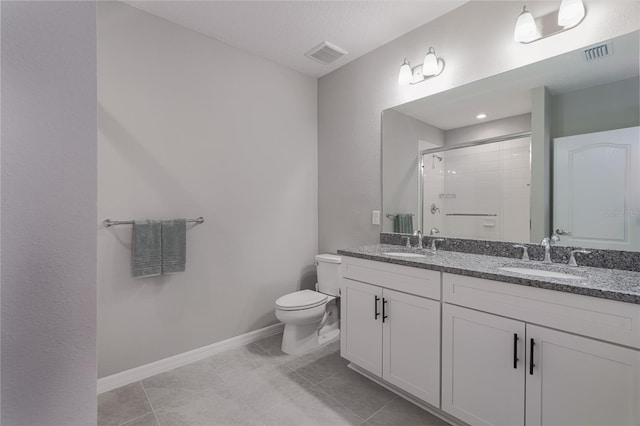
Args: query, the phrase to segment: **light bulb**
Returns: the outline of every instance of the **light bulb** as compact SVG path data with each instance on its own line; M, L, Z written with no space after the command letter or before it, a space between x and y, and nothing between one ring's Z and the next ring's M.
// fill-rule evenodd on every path
M405 58L404 62L401 67L400 70L399 74L398 83L401 85L409 85L413 80L413 75L411 67L409 63L408 59Z
M423 76L433 76L437 74L439 70L438 62L437 58L435 54L435 50L431 47L425 56L422 71Z
M558 16L558 25L564 27L569 27L577 25L585 16L585 9L582 0L562 0L559 11Z
M530 12L526 10L526 6L525 6L522 13L518 16L515 28L514 36L514 40L518 42L528 42L533 40L538 37L538 31L533 16Z

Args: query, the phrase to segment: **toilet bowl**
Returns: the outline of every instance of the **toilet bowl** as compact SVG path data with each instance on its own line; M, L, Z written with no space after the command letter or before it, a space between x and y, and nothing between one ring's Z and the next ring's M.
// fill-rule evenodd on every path
M318 271L318 282L316 286L317 291L309 290L302 290L284 295L276 300L275 314L277 319L285 324L282 343L282 351L288 354L299 355L310 351L337 338L339 334L339 295L341 256L324 254L316 256L316 264Z

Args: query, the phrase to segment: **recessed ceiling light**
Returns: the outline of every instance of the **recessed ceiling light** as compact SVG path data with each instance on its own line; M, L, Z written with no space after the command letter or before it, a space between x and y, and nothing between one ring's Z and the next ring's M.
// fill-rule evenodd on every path
M479 119L483 119L487 117L487 115L485 113L481 113L477 115L476 118Z

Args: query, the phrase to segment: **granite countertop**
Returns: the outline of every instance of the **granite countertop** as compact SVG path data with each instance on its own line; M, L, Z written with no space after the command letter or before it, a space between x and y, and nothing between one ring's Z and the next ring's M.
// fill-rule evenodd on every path
M445 251L438 251L434 254L427 250L411 249L396 245L384 244L377 244L346 249L337 251L340 255L427 269L527 286L572 293L630 303L640 304L640 272L588 267L572 267L562 264L544 264L538 261L522 261L518 259ZM517 267L533 269L539 269L576 275L582 278L576 279L541 277L500 270L504 267ZM426 258L404 258L383 254L386 252L402 252L426 254Z

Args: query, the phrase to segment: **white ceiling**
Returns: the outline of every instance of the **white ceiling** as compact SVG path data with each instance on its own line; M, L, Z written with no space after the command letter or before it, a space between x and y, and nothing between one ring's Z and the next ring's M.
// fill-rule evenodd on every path
M313 77L320 77L428 22L458 7L467 2L460 0L432 0L410 1L395 0L379 1L303 1L184 1L124 1L129 5L219 40L237 48L260 56ZM325 40L344 48L349 54L328 65L321 64L304 56L305 52Z

